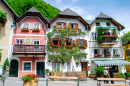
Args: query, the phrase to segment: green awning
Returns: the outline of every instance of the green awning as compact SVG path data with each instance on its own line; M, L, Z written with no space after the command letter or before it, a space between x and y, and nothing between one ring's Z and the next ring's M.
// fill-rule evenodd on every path
M101 60L103 61L92 61L94 62L98 65L96 66L106 66L119 65L130 65L130 62L129 62L125 60L103 60L105 61Z

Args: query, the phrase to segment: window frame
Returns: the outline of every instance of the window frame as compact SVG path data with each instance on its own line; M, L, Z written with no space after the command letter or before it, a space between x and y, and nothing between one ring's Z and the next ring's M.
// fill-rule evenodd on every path
M33 39L33 46L34 44L35 46L34 41L39 41L39 45L41 45L40 40L41 39Z
M120 52L118 48L114 48L113 47L112 52L114 58L114 50L117 50L118 53L116 54L120 54Z
M92 37L91 38L92 40L97 40L98 32L91 32ZM93 39L93 34L94 34L94 39ZM95 36L95 34L97 35ZM96 37L96 38L95 38Z
M32 72L32 61L26 61L22 61L22 72ZM29 70L24 70L24 63L29 63L30 62L31 64L31 69Z
M24 22L23 24L23 28L29 28L29 24L28 22ZM25 27L25 23L26 25L27 23L28 27Z
M65 39L65 43L68 43L66 41L69 40L71 40L71 44L69 45L72 45L72 39L67 38ZM66 45L68 44L64 44Z
M20 45L18 44L17 44L17 40L22 40L22 45L24 45L24 39L22 38L16 38L15 41L15 45Z
M61 28L63 28L61 29L66 28L66 23L64 22L58 22L57 25L57 29ZM59 24L62 24L60 25L64 27L60 27L59 28Z
M58 45L60 45L59 42L59 38L52 38L52 46L53 44L53 40L58 40Z
M108 23L110 24L109 28L111 25L111 24L112 23L108 22L106 22L106 26L108 26Z
M78 28L78 23L69 23L69 29L72 29L72 25L75 25L75 28L73 29L78 29L79 27Z
M38 24L38 28L40 29L42 29L40 27L42 26L40 22L33 22L33 29L37 28L36 26L35 28L35 24Z
M84 43L83 45L87 46L85 44L85 40L86 39L79 39L79 41L83 41ZM80 47L80 44L79 45Z

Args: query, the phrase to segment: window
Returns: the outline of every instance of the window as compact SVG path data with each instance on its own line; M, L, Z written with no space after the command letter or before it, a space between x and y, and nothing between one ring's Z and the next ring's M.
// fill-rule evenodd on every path
M67 28L66 27L66 23L62 22L58 22L57 25L57 29Z
M29 24L28 23L24 23L24 28L28 28Z
M66 45L71 45L72 40L71 39L67 39L69 40L66 40Z
M119 53L118 49L113 49L113 54L119 54Z
M16 39L16 45L23 45L23 39Z
M31 71L32 69L32 61L23 61L23 71Z
M60 72L60 63L53 63L53 72Z
M60 38L52 38L50 44L53 48L59 48L61 44L61 40L58 39Z
M34 40L34 45L40 45L40 40Z
M94 49L94 54L100 54L100 49Z
M100 26L100 22L96 22L96 26Z
M79 46L82 45L84 45L84 40L79 40Z
M68 68L68 72L72 71L71 70L71 63L70 62L67 63L68 65L67 64Z
M34 23L34 28L39 28L39 23Z
M56 45L58 45L58 40L53 40L53 44Z
M110 22L106 22L107 27L108 26L112 26L110 24Z
M87 45L87 40L83 39L79 39L78 38L77 43L79 47L79 48L83 48L86 49Z
M105 57L108 56L110 57L111 56L110 53L109 48L104 48L104 52L103 52Z
M70 23L69 26L70 29L78 29L78 24L74 23Z
M97 32L92 32L92 40L97 40Z

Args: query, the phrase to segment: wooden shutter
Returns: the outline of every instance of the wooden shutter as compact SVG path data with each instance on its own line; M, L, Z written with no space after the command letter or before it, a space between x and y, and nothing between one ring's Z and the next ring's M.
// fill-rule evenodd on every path
M76 24L76 29L78 29L78 24Z
M73 39L71 44L75 46L75 39L74 41Z
M71 27L71 23L69 23L69 29L73 28Z
M66 23L64 23L64 28L66 28Z
M62 46L61 45L61 40L59 38L58 43L58 45Z
M50 40L50 45L54 44L53 43L53 40L51 38Z
M87 48L87 40L84 40L86 46Z
M57 29L59 29L59 23L57 23L56 26Z
M64 46L66 46L66 39L64 39Z
M76 40L77 45L79 48L79 40Z

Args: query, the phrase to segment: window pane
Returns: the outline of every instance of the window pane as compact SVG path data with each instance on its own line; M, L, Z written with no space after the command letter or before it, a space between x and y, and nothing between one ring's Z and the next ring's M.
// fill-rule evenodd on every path
M94 54L98 54L97 51L97 49L94 49Z
M27 28L28 28L28 24L26 23L24 23L24 27Z
M31 70L31 63L30 62L28 63L24 63L24 70Z
M19 40L17 40L17 45L19 45Z
M110 26L110 22L106 22L106 25L109 26Z
M55 72L56 68L56 63L53 63L53 72Z
M34 24L34 28L39 28L39 24Z
M71 45L71 40L66 40L66 45Z
M53 44L56 45L58 45L58 40L53 40Z
M79 46L82 45L84 45L84 40L79 40Z
M96 22L96 26L100 26L100 22Z

